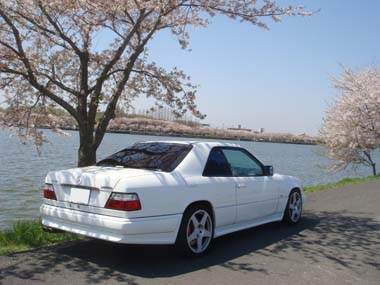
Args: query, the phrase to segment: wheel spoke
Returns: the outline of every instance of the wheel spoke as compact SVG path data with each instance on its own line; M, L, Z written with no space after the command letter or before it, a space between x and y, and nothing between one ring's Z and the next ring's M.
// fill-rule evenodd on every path
M205 213L204 213L202 218L200 222L198 223L201 224L204 228L205 226L207 221L208 215Z
M194 214L191 218L191 220L194 226L194 228L197 228L199 226L199 222L195 216Z
M188 241L191 242L196 239L197 239L197 233L194 229L193 233L191 233L188 237Z
M200 235L197 239L197 250L198 252L202 251L202 238Z

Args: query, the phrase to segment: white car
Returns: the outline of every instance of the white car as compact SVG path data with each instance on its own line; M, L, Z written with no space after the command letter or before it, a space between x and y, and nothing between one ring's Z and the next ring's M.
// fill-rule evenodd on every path
M118 243L139 244L173 244L184 253L190 255L200 255L206 251L214 238L236 231L271 222L284 220L292 225L300 221L304 200L302 185L299 179L289 176L274 174L272 166L265 166L249 152L238 145L214 142L142 142L120 151L99 162L94 166L51 172L45 178L44 201L40 209L44 229L53 231L60 230Z

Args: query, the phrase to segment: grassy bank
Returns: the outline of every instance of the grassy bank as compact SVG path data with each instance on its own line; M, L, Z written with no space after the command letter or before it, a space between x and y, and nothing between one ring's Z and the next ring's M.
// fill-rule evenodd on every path
M368 176L370 177L360 178L347 178L342 180L335 183L326 184L322 185L318 185L308 186L304 188L305 193L310 193L323 190L328 189L339 187L349 184L354 184L371 181L378 180L380 180L380 176Z
M21 221L16 223L11 230L0 232L0 255L21 251L36 247L55 244L58 243L71 240L76 240L82 238L79 236L74 234L64 233L48 233L43 231L40 221L36 220L37 221Z

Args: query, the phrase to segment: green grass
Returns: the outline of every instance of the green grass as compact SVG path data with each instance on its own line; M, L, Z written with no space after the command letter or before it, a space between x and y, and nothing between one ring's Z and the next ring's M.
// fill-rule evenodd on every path
M12 253L25 250L36 247L55 244L66 241L73 240L81 239L81 237L77 235L68 233L48 233L43 231L40 221L20 221L15 224L11 230L0 232L0 255Z
M368 176L370 177L360 178L347 178L335 183L320 185L318 185L308 186L304 188L305 193L310 193L327 189L334 188L342 186L349 184L355 184L369 181L380 180L380 176Z

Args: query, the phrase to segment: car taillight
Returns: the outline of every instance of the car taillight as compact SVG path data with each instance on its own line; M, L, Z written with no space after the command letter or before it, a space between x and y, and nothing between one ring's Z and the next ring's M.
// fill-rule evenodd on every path
M51 185L46 185L45 189L43 189L43 192L44 198L53 200L57 200L54 190Z
M133 211L140 210L141 206L139 198L137 194L123 193L112 193L107 202L105 206L105 208L117 210L128 211Z

